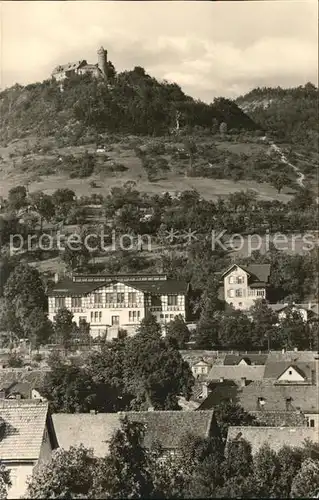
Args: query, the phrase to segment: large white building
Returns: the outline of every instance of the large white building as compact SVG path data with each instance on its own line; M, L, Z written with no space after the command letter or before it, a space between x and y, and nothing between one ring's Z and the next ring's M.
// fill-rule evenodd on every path
M270 265L268 264L257 264L246 267L234 264L220 276L220 283L222 287L222 299L235 308L238 309L246 310L253 306L257 299L267 299L267 289L269 285Z
M133 334L143 318L150 313L154 315L163 327L179 315L187 320L187 311L189 284L183 281L169 280L165 274L147 275L136 274L116 275L92 275L76 274L69 278L65 278L61 281L57 280L56 284L49 293L49 319L53 321L58 310L65 307L73 313L75 322L79 325L82 319L90 324L90 332L93 337L102 336L107 330L107 338L117 337L119 329L127 330L129 334Z

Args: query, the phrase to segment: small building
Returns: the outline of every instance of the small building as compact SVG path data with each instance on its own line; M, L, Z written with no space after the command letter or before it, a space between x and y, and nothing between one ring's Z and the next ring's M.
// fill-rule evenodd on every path
M86 447L93 448L95 457L103 457L109 453L109 444L116 431L120 429L121 419L126 416L129 421L143 423L145 431L144 444L149 449L155 442L160 444L165 453L178 453L184 437L190 433L203 438L215 435L219 432L213 411L142 411L135 412L101 413L102 414L86 413L67 414L57 413L52 416L57 439L60 447L65 449L82 444Z
M27 488L27 480L32 474L34 467L49 460L53 449L57 448L57 444L51 418L48 409L48 403L26 400L4 400L0 400L0 430L1 434L0 445L0 462L10 470L10 477L12 484L8 492L8 499L15 499L20 498L25 495Z
M283 304L277 303L268 305L269 308L278 315L279 320L286 318L288 311L297 312L299 313L304 322L308 322L314 319L318 319L318 305L310 303L306 304L289 304L287 303Z
M195 378L197 378L201 376L207 376L210 370L212 365L208 362L203 359L200 359L199 361L192 365L191 370L192 368L192 372Z
M229 427L228 431L226 448L230 441L243 439L249 442L251 446L253 455L256 454L265 443L269 445L271 449L277 452L284 446L297 447L302 448L307 440L318 443L318 430L305 427L266 427L244 426L239 426L237 427Z

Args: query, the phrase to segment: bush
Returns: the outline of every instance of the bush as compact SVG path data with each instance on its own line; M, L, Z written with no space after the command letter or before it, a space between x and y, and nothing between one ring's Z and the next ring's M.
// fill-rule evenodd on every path
M21 356L17 353L16 352L12 352L9 357L8 359L7 366L11 368L19 368L23 367L23 360Z

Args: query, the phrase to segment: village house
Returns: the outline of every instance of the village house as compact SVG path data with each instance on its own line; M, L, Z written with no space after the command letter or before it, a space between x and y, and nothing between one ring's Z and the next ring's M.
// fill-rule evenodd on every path
M237 309L247 310L254 305L256 299L267 299L267 290L269 286L270 266L269 264L255 264L245 267L234 264L220 275L220 298L230 305Z
M57 438L60 447L65 449L82 444L86 447L93 448L95 457L103 457L108 454L110 441L116 431L120 429L121 419L126 416L129 421L142 423L145 429L144 444L146 448L150 448L154 444L159 443L166 454L178 453L184 437L190 433L203 438L218 435L219 431L213 411L194 412L190 411L142 411L137 412L102 413L98 414L93 413L81 413L69 414L61 413L53 414L52 417Z
M276 303L278 304L269 304L269 306L278 316L279 320L286 318L288 310L295 311L299 313L304 322L309 322L318 319L319 315L318 304L312 303L310 302L306 304L290 304L286 303L284 304Z
M26 400L8 400L4 399L0 401L0 461L6 468L10 469L10 477L12 484L8 491L8 499L15 499L20 498L25 495L27 488L27 480L32 474L34 467L49 460L53 449L57 448L57 444L51 418L48 411L48 403Z
M243 439L249 442L251 446L253 455L257 453L264 444L268 444L273 451L277 452L284 446L286 446L302 448L307 440L308 441L318 443L318 430L305 427L266 427L244 426L235 426L228 429L226 448L230 441L235 441Z
M90 333L94 338L106 334L108 339L114 338L118 336L119 329L125 329L130 334L134 334L142 319L151 314L155 316L165 332L166 326L176 316L180 316L186 321L188 313L188 296L191 288L188 283L181 281L168 279L165 274L144 275L140 274L96 275L86 275L76 274L71 279L66 278L61 281L58 280L53 289L49 291L49 319L53 322L57 311L65 307L73 313L75 322L79 325L82 320L90 324Z

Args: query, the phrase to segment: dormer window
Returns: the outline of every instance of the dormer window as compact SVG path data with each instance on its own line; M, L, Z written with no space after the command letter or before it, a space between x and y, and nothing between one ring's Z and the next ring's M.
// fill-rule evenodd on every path
M261 409L263 409L265 404L265 399L263 397L259 397L258 400L258 407Z

